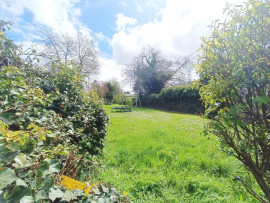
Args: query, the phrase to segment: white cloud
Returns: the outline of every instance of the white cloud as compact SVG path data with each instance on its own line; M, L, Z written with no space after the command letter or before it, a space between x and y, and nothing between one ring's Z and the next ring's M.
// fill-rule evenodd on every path
M118 26L118 32L113 35L111 42L113 50L113 57L117 64L125 64L129 62L133 56L136 56L143 47L150 45L158 48L169 56L176 55L183 55L195 54L201 43L200 37L204 35L208 35L210 31L206 26L216 19L223 18L223 9L225 5L225 1L209 0L191 0L187 1L171 0L167 0L165 8L161 10L161 20L154 20L143 25L130 27L127 31L124 26Z
M115 78L120 81L121 79L121 68L120 66L116 64L114 60L103 57L101 57L100 60L101 65L100 74L99 76L101 80L106 81L111 80L109 79Z
M69 32L74 33L76 30L76 28L81 28L86 29L80 22L78 18L81 14L80 9L76 8L75 5L79 0L33 0L1 0L0 10L1 9L3 14L4 15L0 17L6 16L10 18L11 20L15 20L15 26L23 21L21 18L24 13L26 9L33 14L33 23L36 27L42 26L46 26L50 27L56 31L63 32Z
M108 81L112 79L116 79L120 84L121 82L121 88L125 90L126 91L131 91L132 89L129 84L124 83L123 81L122 70L122 66L116 63L115 60L106 58L105 57L101 57L100 60L101 64L100 75L99 73L99 78L96 78L100 81Z
M126 30L126 27L129 25L134 25L138 22L137 21L135 18L127 17L122 13L118 14L117 15L116 26L117 31Z

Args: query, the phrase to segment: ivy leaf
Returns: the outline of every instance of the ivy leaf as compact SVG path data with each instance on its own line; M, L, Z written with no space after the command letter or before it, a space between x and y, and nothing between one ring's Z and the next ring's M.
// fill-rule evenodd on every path
M37 175L40 177L44 175L42 174L46 174L49 170L49 163L46 161L42 161L39 166L38 170L37 171Z
M28 196L32 194L31 193L30 188L24 188L16 186L14 187L13 187L12 191L9 192L6 197L7 198L9 202L18 202L22 199L23 199L24 196Z
M49 171L53 173L55 172L59 172L60 168L59 161L56 159L50 159L49 162Z
M6 187L8 185L15 181L17 178L15 174L15 171L11 169L7 168L4 168L0 173L0 189L2 189Z
M4 144L0 144L0 160L1 160L9 162L13 160L16 156L18 153L18 151L13 152L9 150L6 148L5 148Z
M84 196L84 194L82 190L66 190L62 198L63 201L66 201L71 202L69 201L74 200L76 199L80 196Z
M31 196L24 196L20 201L20 203L30 203L34 202L34 198Z
M36 199L36 201L41 200L47 199L48 198L48 194L42 189L39 191L38 191L35 197Z
M41 194L46 194L44 195L48 196L50 188L52 188L54 184L54 176L53 176L49 174L50 175L47 175L43 178L37 178L36 187L41 189L41 190L45 192Z
M6 146L6 147L12 151L19 151L20 147L18 144L19 143L14 142L16 143L12 143Z
M28 185L21 179L17 179L16 181L16 185L19 186L27 187Z
M22 165L26 162L26 155L22 154L24 153L19 153L15 158L14 160L19 164Z
M51 188L49 192L49 196L50 200L54 201L58 198L62 199L61 198L65 195L64 194L59 188L52 187L54 188Z

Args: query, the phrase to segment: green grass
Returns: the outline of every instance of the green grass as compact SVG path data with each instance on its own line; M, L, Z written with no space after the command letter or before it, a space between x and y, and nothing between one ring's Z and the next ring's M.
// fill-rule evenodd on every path
M110 118L111 125L108 128L108 135L106 141L106 145L102 159L104 166L98 177L100 181L112 184L121 190L127 192L128 196L135 202L256 202L244 190L232 181L231 175L235 169L240 167L239 161L227 155L219 150L219 144L214 137L207 137L203 135L203 127L206 120L196 115L180 114L140 108L133 109L132 112L119 113L110 111L111 106L105 106Z

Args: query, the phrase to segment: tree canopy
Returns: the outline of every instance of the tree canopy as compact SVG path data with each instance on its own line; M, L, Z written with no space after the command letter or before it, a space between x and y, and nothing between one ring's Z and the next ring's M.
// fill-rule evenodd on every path
M211 26L213 31L210 37L202 39L200 59L198 70L202 77L200 84L201 90L201 95L206 107L206 114L213 121L209 123L209 130L218 137L227 151L241 161L252 174L263 192L256 190L245 178L239 178L249 192L261 202L265 202L270 201L270 122L269 118L270 110L270 27L270 0L250 0L242 5L235 5L226 7L226 12L231 20L222 23L215 21Z
M167 59L161 52L160 50L155 49L151 47L147 47L149 48L143 50L138 56L134 57L132 62L124 67L124 73L126 77L126 80L132 84L134 91L142 95L148 95L154 93L159 93L164 86L170 81L182 80L185 81L185 76L184 69L188 66L190 62L190 58L187 57L176 60L175 61ZM179 76L174 78L172 77L178 75Z

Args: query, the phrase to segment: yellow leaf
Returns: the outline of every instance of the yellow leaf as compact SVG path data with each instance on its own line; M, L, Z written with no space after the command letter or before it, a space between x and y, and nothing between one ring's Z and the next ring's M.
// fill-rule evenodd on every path
M90 192L91 188L92 187L85 183L83 183L68 177L64 175L62 175L61 177L62 181L61 179L61 185L66 187L68 189L79 189L84 190L86 196L89 192Z

